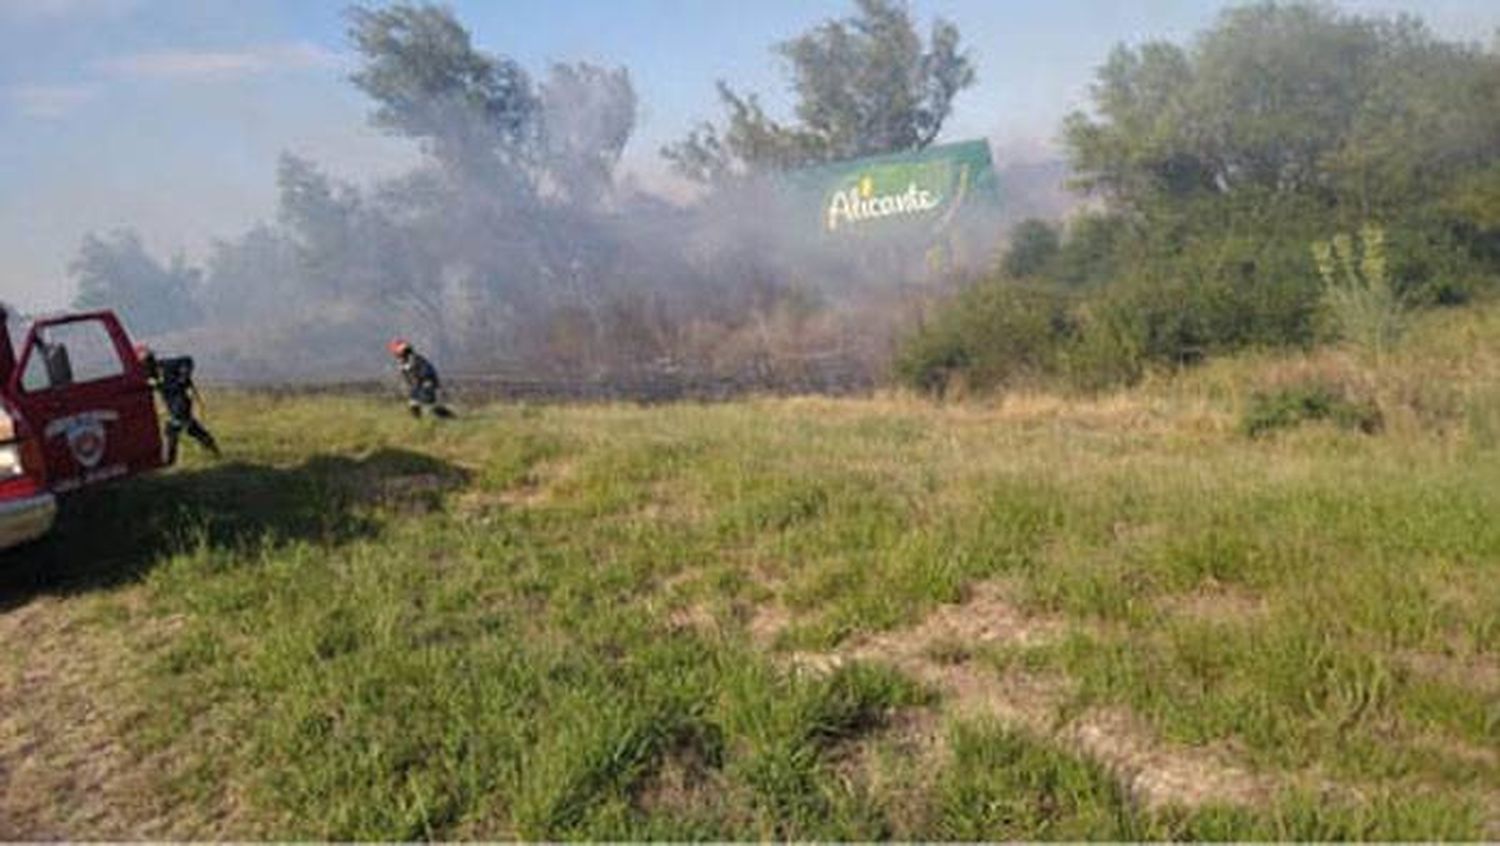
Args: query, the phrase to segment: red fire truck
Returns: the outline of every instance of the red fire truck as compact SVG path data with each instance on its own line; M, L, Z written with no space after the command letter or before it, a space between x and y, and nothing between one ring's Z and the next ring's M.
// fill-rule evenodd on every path
M117 317L108 311L70 314L34 320L19 346L13 345L6 312L0 308L0 551L45 535L55 520L59 497L88 486L157 469L163 462L161 439L151 387L133 352L131 341Z

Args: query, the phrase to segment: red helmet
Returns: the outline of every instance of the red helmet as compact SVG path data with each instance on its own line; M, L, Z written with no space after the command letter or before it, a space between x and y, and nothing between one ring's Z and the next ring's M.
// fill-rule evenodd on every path
M404 355L412 349L411 344L404 339L396 338L389 342L387 346L388 351L395 357L400 357Z

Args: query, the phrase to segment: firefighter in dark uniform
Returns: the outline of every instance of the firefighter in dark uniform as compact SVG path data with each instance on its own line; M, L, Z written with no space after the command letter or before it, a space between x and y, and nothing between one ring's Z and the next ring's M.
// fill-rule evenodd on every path
M176 464L180 436L184 431L217 458L222 454L213 436L194 415L192 395L197 392L192 380L193 360L186 356L159 359L150 348L143 345L136 348L136 354L144 369L149 382L159 394L168 412L168 419L164 427L164 458L167 465Z
M394 339L387 348L396 359L402 375L408 387L409 411L413 417L420 418L425 407L434 417L447 419L454 416L452 411L439 401L440 382L436 369L426 358L416 352L410 343L402 339Z

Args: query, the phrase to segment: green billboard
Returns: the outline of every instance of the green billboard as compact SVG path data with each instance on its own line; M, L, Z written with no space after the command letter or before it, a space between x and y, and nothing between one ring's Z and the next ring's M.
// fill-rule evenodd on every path
M925 238L943 235L959 224L985 218L999 209L999 192L987 141L977 140L930 147L920 151L857 159L803 169L786 174L784 185L807 230L813 229L834 238L871 235L883 238L906 235Z

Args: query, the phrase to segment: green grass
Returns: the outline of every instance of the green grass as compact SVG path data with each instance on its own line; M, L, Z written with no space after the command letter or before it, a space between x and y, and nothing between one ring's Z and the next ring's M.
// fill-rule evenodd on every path
M1493 418L1500 320L1477 311L1455 347L1448 327L1422 328L1378 388L1386 430L1373 436L1315 424L1251 439L1237 425L1270 362L1229 362L1121 397L1065 401L1040 396L945 407L908 400L764 400L712 405L483 408L447 426L409 421L399 401L214 395L211 422L231 454L74 499L55 537L2 559L8 611L50 595L78 622L44 639L10 638L0 669L10 674L112 645L130 656L107 666L113 740L156 767L133 814L165 813L167 834L250 838L807 839L1451 839L1482 837L1500 791L1500 462ZM988 579L1002 579L1020 612L1057 622L1066 634L1040 647L936 639L921 652L932 665L970 673L1052 675L1069 682L1058 719L1095 707L1129 708L1163 743L1226 749L1255 771L1287 775L1288 790L1258 807L1146 807L1103 764L1042 735L956 715L946 692L873 657L824 673L798 670L792 651L845 649L872 633L910 628ZM1422 368L1439 364L1461 376L1460 397L1444 405L1415 389ZM901 734L911 719L937 726L913 742ZM73 837L117 834L80 824Z

